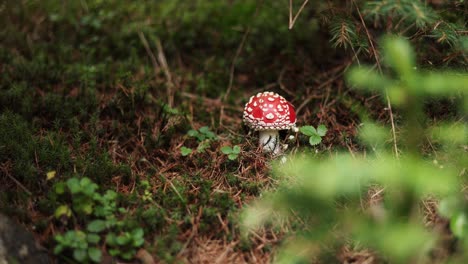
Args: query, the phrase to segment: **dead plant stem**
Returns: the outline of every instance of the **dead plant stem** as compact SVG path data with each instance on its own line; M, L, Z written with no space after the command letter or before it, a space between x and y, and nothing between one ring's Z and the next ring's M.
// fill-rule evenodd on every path
M292 29L298 17L303 10L306 5L308 2L308 0L304 0L304 2L303 3L294 17L293 19L292 14L292 4L293 0L290 0L289 3L289 29Z
M3 173L20 187L25 192L30 196L32 196L32 192L27 189L24 185L13 176L9 173L9 171L8 167L10 167L11 163L7 163L9 162L2 164L2 166L0 168L3 172Z
M168 100L168 106L172 108L173 107L174 99L174 87L175 87L171 73L163 50L162 45L159 39L156 39L156 45L158 53L158 60L161 66L166 77L167 82L166 85Z
M224 104L226 101L232 89L234 77L235 69L235 64L237 61L244 47L246 41L251 29L251 25L249 25L246 30L238 47L231 63L230 70L228 87L225 94L224 95L222 100L223 104L221 105L220 112L219 121L219 125L222 126L222 119L224 115ZM257 15L259 10L261 5L262 5L263 1L260 1L260 2L256 9L254 16L254 19Z
M140 31L139 30L138 35L153 65L154 71L155 71L155 75L156 77L158 70L159 72L159 66L156 58L150 47L148 42L146 38L142 32Z
M364 28L369 41L370 46L375 58L377 66L379 70L380 74L383 74L379 59L378 54L374 46L372 38L369 32L359 8L354 0L352 1L355 6L362 24ZM390 115L390 118L392 130L393 144L395 157L399 160L399 153L397 145L396 131L391 103L387 90L385 90L386 94L387 107Z

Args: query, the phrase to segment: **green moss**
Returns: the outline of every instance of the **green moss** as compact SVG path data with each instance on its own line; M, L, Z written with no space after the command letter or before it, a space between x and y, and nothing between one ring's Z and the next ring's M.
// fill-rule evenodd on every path
M226 175L226 179L229 184L231 185L235 185L235 186L241 183L241 180L237 177L234 175L229 173L229 174Z
M22 115L28 118L32 118L33 110L33 95L34 93L31 88L28 87L26 82L16 82L11 84L5 85L6 87L0 90L0 111L11 111ZM10 81L3 80L5 83Z
M130 180L131 176L131 171L129 166L125 164L115 164L111 159L108 153L100 153L102 152L94 153L90 152L83 160L77 161L80 170L94 180L97 184L106 184L110 183L113 177L121 177L123 184L127 184Z
M139 208L136 213L145 225L146 228L152 232L160 232L166 224L165 215L165 213L163 209L152 207L148 208Z
M35 157L37 160L37 164L41 171L47 173L45 172L54 171L61 172L68 171L72 169L72 165L71 154L66 142L62 135L54 132L49 132L44 136L39 138L36 145L35 153Z
M6 112L0 115L0 162L6 162L10 161L12 166L12 171L10 172L22 181L31 180L37 171L34 165L34 152L36 143L33 138L31 130L27 122L20 116L10 112Z
M257 195L259 194L261 190L261 186L259 183L253 182L248 182L243 181L245 182L241 182L240 187L246 192L252 195Z

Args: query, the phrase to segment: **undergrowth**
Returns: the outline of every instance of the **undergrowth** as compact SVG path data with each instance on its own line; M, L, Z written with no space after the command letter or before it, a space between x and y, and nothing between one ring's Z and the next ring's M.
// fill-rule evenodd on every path
M272 158L257 151L256 135L241 124L242 108L248 98L258 91L271 90L281 93L296 106L299 126L314 127L303 134L290 134L288 153L310 153L314 160L325 160L330 152L368 153L381 144L393 146L393 139L369 145L356 135L362 122L372 119L379 125L395 123L396 128L381 133L395 132L399 151L403 149L402 112L398 105L390 111L383 95L350 89L343 76L352 64L370 64L383 72L389 70L381 62L379 38L389 32L407 38L415 48L418 70L451 69L466 70L465 4L461 1L308 1L289 30L289 7L286 1L192 1L170 0L147 2L99 1L1 1L0 2L0 191L0 210L26 226L59 261L97 261L108 255L128 260L141 255L135 253L142 249L161 262L205 262L221 256L232 262L269 262L285 234L302 226L295 223L277 228L264 228L248 241L242 239L239 225L239 209L266 190L277 189L280 179L270 172ZM459 95L429 97L424 102L436 135L444 134L446 121L460 120L462 113L455 105L467 102ZM423 154L440 162L453 159L463 160L460 156L437 151L446 148L441 137L422 143ZM300 10L301 1L292 1L292 16ZM80 192L76 187L83 184L89 186ZM447 215L454 216L457 212L448 210ZM398 73L389 71L390 79Z
M400 107L403 118L398 155L391 155L391 149L384 143L387 139L386 129L367 120L362 126L360 137L372 150L368 155L341 153L320 161L303 154L296 155L288 164L277 165L276 172L282 179L278 190L266 194L247 210L245 217L246 234L266 224L282 225L294 216L299 216L303 227L285 243L275 259L276 264L306 261L328 253L326 248L347 246L343 241L350 241L362 247L377 251L381 258L393 263L398 263L443 261L460 263L466 261L465 249L467 245L466 201L463 197L467 160L463 146L467 141L466 126L458 122L447 122L442 125L427 126L423 109L424 96L463 96L466 102L467 91L464 87L468 81L468 74L453 72L418 72L415 68L415 57L408 42L400 38L386 37L382 42L385 64L396 74L396 78L380 74L369 67L352 68L347 74L347 81L353 86L387 94L394 105ZM457 248L444 259L432 253L440 246L436 242L444 236L440 231L427 229L423 220L429 209L421 209L420 203L426 199L443 199L439 209L443 212L442 216L450 218L450 230L460 241L453 240ZM441 161L436 158L432 161L420 154L427 139L438 144L432 151L452 157ZM363 198L368 189L380 188L381 202L372 197ZM371 202L367 205L362 205L366 199Z

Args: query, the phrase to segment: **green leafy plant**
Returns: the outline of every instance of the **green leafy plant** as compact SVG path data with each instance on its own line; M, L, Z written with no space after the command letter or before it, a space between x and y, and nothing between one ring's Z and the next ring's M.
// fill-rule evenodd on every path
M92 213L95 205L96 199L95 200L96 195L96 191L98 188L97 184L93 183L89 178L85 177L81 179L75 178L70 179L65 183L70 193L73 197L72 202L73 210L79 214L84 214L88 215ZM58 193L66 191L62 188L56 189Z
M197 130L193 129L192 129L187 132L187 136L196 139L198 143L196 150L199 154L204 152L206 148L210 147L212 141L217 139L216 135L211 131L209 129L207 126L204 126ZM180 150L182 156L186 156L190 155L193 151L194 150L185 146L182 146Z
M150 184L148 180L143 180L142 182L141 180L140 186L141 186L143 190L142 199L144 201L149 201L149 202L153 201L152 195L150 187Z
M304 126L300 127L299 131L303 134L309 137L309 141L310 145L314 146L319 144L322 140L322 137L326 135L327 131L327 129L324 125L320 125L315 128L312 126Z
M381 151L378 155L354 156L347 154L337 154L327 159L318 161L310 157L297 158L277 167L276 173L282 181L278 191L265 194L245 212L244 223L247 231L269 224L277 225L284 224L285 220L301 219L298 224L300 231L283 246L275 259L276 263L289 263L292 255L300 262L323 256L332 247L344 246L336 241L348 240L365 247L376 250L388 261L392 263L427 262L438 238L436 233L427 229L422 222L423 214L419 203L428 197L457 197L442 200L440 209L444 216L451 218L451 230L461 239L462 253L456 261L465 262L468 258L464 251L468 248L467 219L465 202L459 198L460 175L466 170L467 157L460 152L461 146L467 142L466 133L450 132L440 127L429 127L424 123L423 100L427 97L467 95L468 75L454 72L415 71L415 56L407 40L389 36L382 40L383 53L386 65L393 71L393 75L382 75L369 67L354 67L348 73L347 78L350 85L388 95L392 103L399 108L404 119L400 128L401 149L406 153L402 156L393 155L388 151ZM441 166L425 158L420 153L424 138L432 133L439 136L438 143L452 160L445 160L445 165ZM386 133L381 133L381 126L367 121L364 127L379 128L360 135L365 143L387 142ZM366 205L365 192L379 187L385 202ZM456 131L461 130L457 122L450 125ZM308 134L318 133L318 129L307 129Z
M182 146L180 150L181 151L181 155L183 156L187 156L191 154L193 151L192 149L184 146Z
M119 256L125 259L131 259L135 255L136 251L135 249L143 245L144 241L144 233L142 228L137 228L130 231L119 233L121 234L116 234L112 232L107 234L106 239L106 244L112 248L109 250L109 254L113 256Z
M230 160L235 160L237 159L239 154L240 154L241 149L240 146L236 145L232 147L230 146L223 146L221 149L222 153L226 155L227 155Z
M214 140L216 139L216 135L211 131L209 129L207 126L200 127L198 131L193 129L189 130L187 134L188 136L196 138L198 142L201 142L205 140Z
M101 250L97 247L100 240L100 236L94 233L90 233L88 234L82 231L71 230L63 234L56 235L55 239L57 243L56 247L54 249L54 254L61 254L64 250L69 249L72 251L73 258L80 263L84 263L89 261L96 262L100 262L102 255Z
M87 177L79 178L74 177L64 182L59 182L55 184L55 193L61 197L70 195L71 201L71 206L64 204L57 207L54 214L56 218L68 218L74 216L84 221L86 227L85 231L77 227L75 230L68 230L63 234L59 234L54 237L57 243L53 253L58 254L64 251L72 251L73 258L77 261L82 262L90 261L99 262L101 258L100 245L104 243L112 256L116 256L125 259L130 259L136 254L136 249L142 245L144 241L143 237L144 233L142 228L135 229L125 221L120 219L126 214L126 209L117 207L117 200L118 196L116 192L112 190L107 190L100 194L98 186ZM105 240L100 239L103 235L107 235ZM110 239L114 237L118 238L118 240Z

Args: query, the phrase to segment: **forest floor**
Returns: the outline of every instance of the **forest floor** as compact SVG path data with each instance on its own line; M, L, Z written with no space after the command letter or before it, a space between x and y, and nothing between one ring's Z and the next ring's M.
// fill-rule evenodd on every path
M181 15L170 16L177 8L170 3L144 6L114 2L105 6L99 3L85 4L80 0L58 6L47 0L47 4L4 4L2 38L0 49L0 142L0 210L27 227L53 257L54 237L68 230L85 230L88 223L99 218L93 213L79 213L74 208L87 201L76 201L75 196L58 192L57 188L71 178L88 178L99 186L96 194L111 190L118 192L117 209L112 215L122 224L116 233L143 226L145 241L139 256L147 252L158 262L213 263L270 263L274 251L293 227L287 226L279 230L264 228L243 240L240 226L242 209L266 190L275 188L277 180L271 172L275 159L257 149L258 134L248 129L242 122L243 109L250 96L263 91L274 91L285 97L295 106L298 126L324 124L328 131L319 145L311 147L303 134L290 132L281 134L283 141L291 134L296 138L289 142L288 153L309 152L320 158L342 151L363 156L366 151L357 137L363 110L373 119L391 127L391 113L395 123L400 121L399 112L390 110L385 99L378 95L356 92L345 85L344 73L350 66L363 61L329 46L327 33L304 22L298 22L291 31L273 6L258 10L251 4L245 11L241 5L234 6L221 22L212 17L222 17L222 5L214 5ZM343 263L378 263L376 255L367 249L355 250L345 247L336 253L336 261ZM224 146L240 146L241 152L232 160L220 150ZM63 205L73 209L71 214L56 212ZM71 261L66 250L60 260ZM431 208L433 222L441 221ZM378 195L369 194L370 199L380 199ZM253 14L260 18L248 23ZM393 139L389 130L389 145ZM97 243L105 251L106 245ZM266 23L264 17L273 17Z

